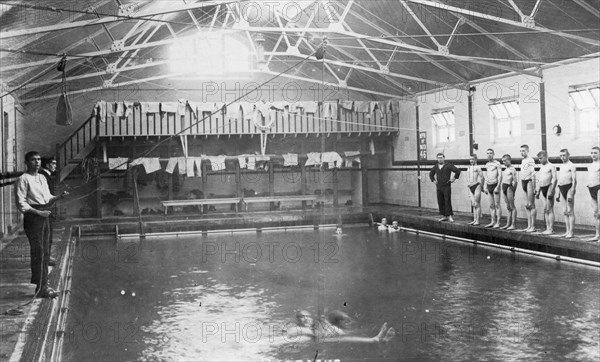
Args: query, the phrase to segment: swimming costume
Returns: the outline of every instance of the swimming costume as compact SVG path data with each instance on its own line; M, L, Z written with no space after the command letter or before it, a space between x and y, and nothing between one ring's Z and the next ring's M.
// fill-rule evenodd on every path
M497 187L497 183L493 183L495 184L488 184L487 186L489 193L492 193L493 194L496 187Z
M588 189L593 200L598 201L598 192L600 189L600 184L592 187L588 187Z
M477 188L480 184L481 183L477 183L471 186L469 186L469 188L472 194L474 194Z
M558 185L560 191L564 199L567 200L567 194L570 189L571 189L572 185L572 183L565 185Z
M550 185L545 185L547 186L540 187L540 190L542 194L545 197L543 198L547 198L547 196Z
M503 183L502 186L502 191L505 196L507 196L507 191L509 187L513 190L513 196L515 190L512 184L507 184Z
M522 187L525 193L526 191L527 193L527 189L528 183L532 181L531 179L527 180L522 180Z

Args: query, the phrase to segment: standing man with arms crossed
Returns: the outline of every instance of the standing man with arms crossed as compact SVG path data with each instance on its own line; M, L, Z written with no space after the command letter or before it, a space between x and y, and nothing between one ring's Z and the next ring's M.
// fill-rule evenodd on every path
M500 191L502 178L501 171L501 163L494 159L495 152L491 148L486 151L488 161L486 164L486 176L485 180L486 184L484 190L484 192L490 196L490 203L491 223L484 227L493 227L497 228L500 227L501 213L502 213L500 199Z
M451 185L460 175L460 170L452 164L445 162L445 157L443 153L438 153L437 156L438 164L433 166L430 172L430 178L433 183L436 184L437 194L437 199L439 208L439 212L443 217L438 220L440 222L445 221L454 222L451 200ZM451 173L455 174L451 178Z
M516 170L512 164L512 160L510 155L506 154L502 157L503 164L506 166L502 174L502 192L504 195L508 212L506 225L500 228L502 229L511 230L516 230L516 225L517 211L514 202L514 198L518 183Z
M555 219L554 208L554 197L557 181L557 173L555 165L549 162L547 151L543 150L536 154L542 165L538 173L535 196L540 199L540 193L542 196L545 216L546 230L540 233L543 235L551 235L553 232L553 227Z
M558 182L559 194L556 200L560 203L561 195L565 204L564 213L565 216L566 232L558 237L573 238L575 218L574 209L574 198L576 187L576 167L569 159L570 155L567 149L562 149L560 152L560 157L563 163L560 167L558 174Z
M529 232L534 232L535 230L536 213L535 200L535 161L529 155L529 145L522 145L520 148L520 153L522 157L520 176L522 187L526 195L526 199L527 201L526 206L528 222L528 227L520 231Z
M467 187L469 190L469 195L473 208L474 220L468 224L476 226L480 225L481 209L481 190L484 185L484 181L483 174L481 167L477 165L477 154L472 154L470 158L470 165L467 172L468 172Z
M588 241L600 241L600 209L599 205L600 187L600 147L594 146L591 151L592 164L588 165L588 187L592 201L591 203L594 210L595 227L596 231L595 236L590 239L585 240Z
M23 226L30 245L32 278L31 283L36 285L35 296L39 298L56 298L59 294L48 286L48 279L49 243L50 232L48 219L51 213L48 209L59 197L51 195L45 177L38 173L41 162L40 154L34 150L25 154L25 162L28 170L16 180L15 195L17 207L24 217Z

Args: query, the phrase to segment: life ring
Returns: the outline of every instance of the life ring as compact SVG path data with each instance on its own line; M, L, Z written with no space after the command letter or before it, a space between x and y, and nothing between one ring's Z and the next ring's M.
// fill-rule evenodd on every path
M271 116L271 114L265 116L266 119L267 117L269 121L268 123L263 125L262 123L258 121L258 113L262 114L262 113L257 107L254 111L253 120L254 125L261 131L264 132L269 131L271 127L274 122L274 117Z

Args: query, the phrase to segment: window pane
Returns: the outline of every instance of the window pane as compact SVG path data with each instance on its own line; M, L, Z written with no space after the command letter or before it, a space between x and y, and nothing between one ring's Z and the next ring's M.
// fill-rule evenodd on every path
M509 117L507 112L505 108L502 104L495 104L491 106L495 115L496 119L504 119Z
M432 115L432 116L437 127L442 127L447 125L447 123L445 119L442 115L441 113L436 113Z
M579 92L578 92L581 96L584 103L584 108L592 108L596 106L595 100L589 90L583 90Z
M513 137L517 137L521 136L521 124L520 117L518 118L513 118L511 122L512 122L511 130L511 134Z
M503 120L497 122L498 136L498 138L503 138L510 137L511 135L511 125L509 121Z
M600 104L600 98L599 100L600 94L600 88L592 88L594 89L590 89L590 91L592 95L595 100L596 104L596 106L599 106Z
M518 103L516 102L508 102L504 103L504 105L506 108L508 113L511 118L516 117L518 117L520 114L520 108Z
M444 117L448 125L453 125L455 124L455 120L454 113L452 112L445 112L441 114L444 116Z
M580 133L585 133L594 132L598 130L598 125L599 117L597 109L588 109L580 112L579 119L579 129Z
M570 92L569 94L572 100L574 101L576 108L580 109L580 110L585 108L585 103L579 91L574 91L576 92Z
M449 127L448 128L448 135L450 143L455 141L455 127L453 126Z

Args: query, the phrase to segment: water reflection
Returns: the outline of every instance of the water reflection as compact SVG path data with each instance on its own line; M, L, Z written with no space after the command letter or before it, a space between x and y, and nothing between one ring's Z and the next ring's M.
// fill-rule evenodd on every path
M217 361L258 361L273 355L272 351L274 346L269 337L269 330L274 324L271 310L275 303L269 301L264 289L249 286L244 290L220 283L209 277L206 284L193 287L179 288L164 293L168 304L159 308L158 312L159 318L150 325L141 329L145 335L143 342L145 347L141 354L142 359L154 361L174 360Z

